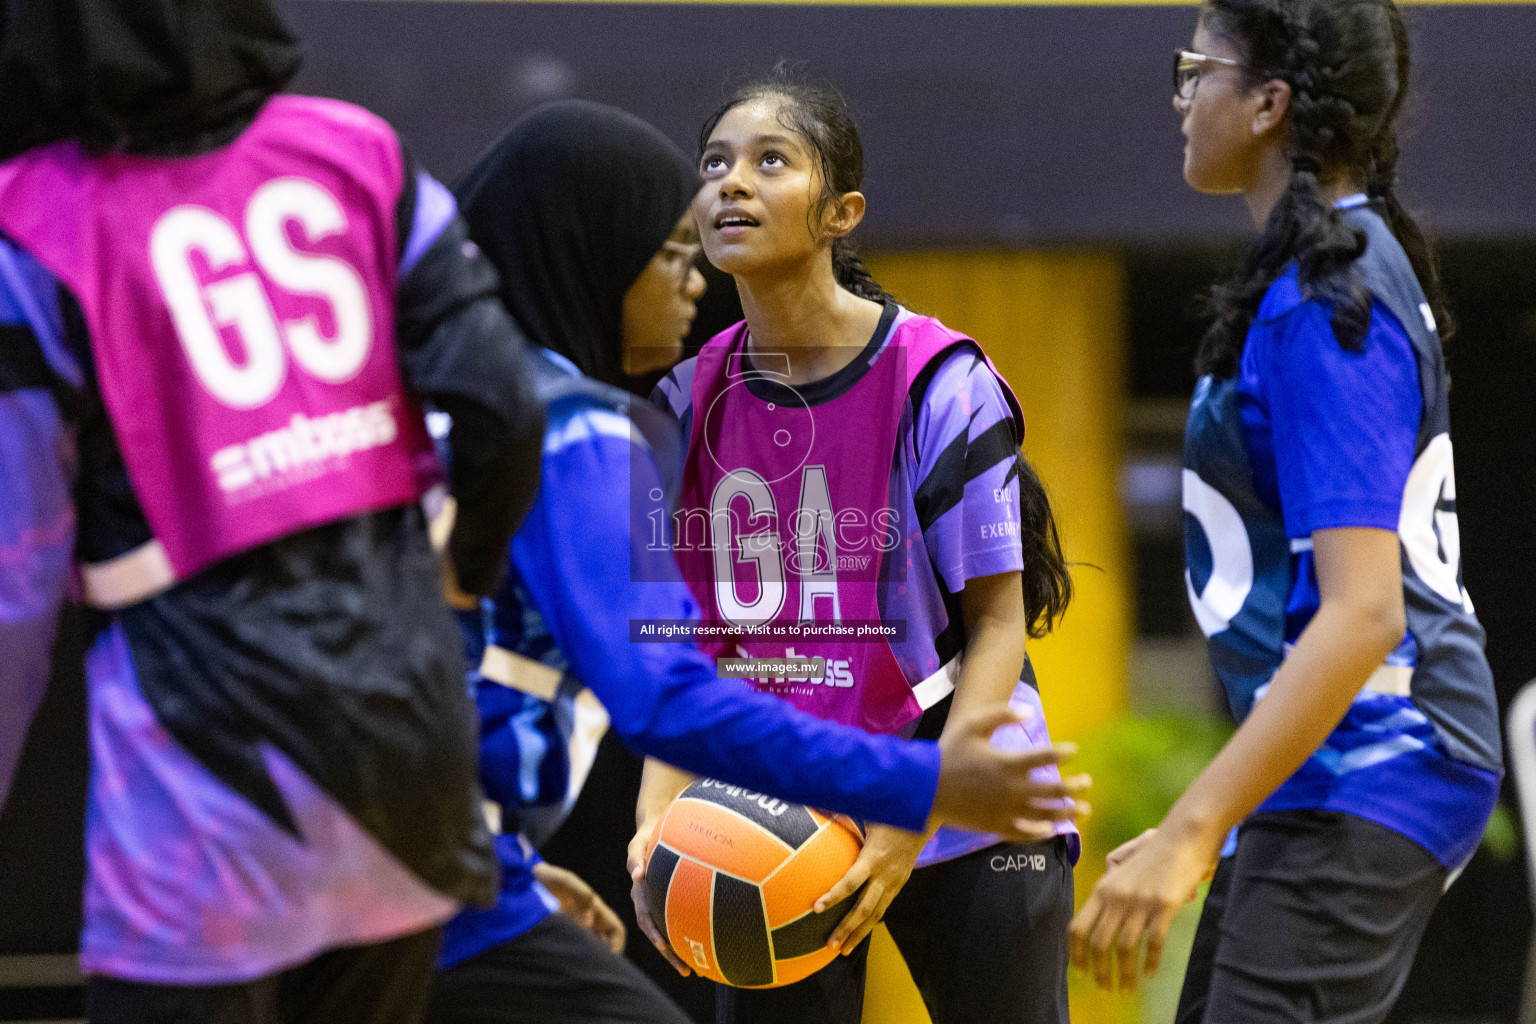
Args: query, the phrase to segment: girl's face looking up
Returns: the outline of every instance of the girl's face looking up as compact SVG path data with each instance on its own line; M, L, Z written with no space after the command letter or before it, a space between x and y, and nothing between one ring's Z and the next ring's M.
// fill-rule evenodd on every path
M705 291L705 280L695 264L699 249L698 235L691 212L685 212L672 233L624 295L622 310L623 366L626 373L637 375L672 365L682 356L683 343L696 315L696 303Z
M727 112L712 131L701 158L700 169L704 184L692 207L707 258L724 273L748 277L803 265L859 223L863 213L863 195L853 191L820 211L816 209L823 190L817 154L803 137L786 127L779 118L783 99L771 95L740 104Z

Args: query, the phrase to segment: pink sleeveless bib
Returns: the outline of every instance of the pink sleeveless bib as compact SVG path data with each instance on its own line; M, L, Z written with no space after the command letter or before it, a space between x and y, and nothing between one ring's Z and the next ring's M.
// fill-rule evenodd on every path
M133 485L174 581L187 578L216 561L308 527L417 500L436 465L418 408L401 390L394 336L394 299L398 262L395 213L405 174L399 144L388 125L363 110L332 100L277 95L237 140L218 151L191 157L88 156L73 142L44 146L0 166L0 229L27 249L71 291L86 319L100 389Z
M873 628L904 625L881 623L879 598L883 565L906 565L906 558L886 557L905 541L904 499L892 491L899 430L911 386L925 367L953 346L971 340L930 318L913 316L897 323L889 340L857 383L844 394L813 407L789 398L777 404L752 393L747 376L773 377L742 366L745 322L713 338L699 353L692 385L693 422L683 484L676 551L683 573L701 603L703 624L730 629L732 639L700 644L711 656L826 658L823 677L809 680L758 678L748 682L822 718L886 734L897 733L923 711L887 640ZM1022 414L1003 384L1022 433ZM707 541L693 526L706 525ZM785 635L798 629L803 640Z

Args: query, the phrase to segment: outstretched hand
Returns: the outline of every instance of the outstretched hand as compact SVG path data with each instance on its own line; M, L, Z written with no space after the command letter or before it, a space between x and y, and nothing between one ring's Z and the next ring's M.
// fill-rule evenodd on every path
M1078 798L1092 783L1087 775L1053 779L1038 776L1035 769L1059 765L1077 753L1075 744L1061 743L1016 752L991 746L990 740L997 728L1019 723L1019 716L1005 705L975 711L948 726L939 740L942 756L940 776L932 814L942 822L982 832L998 833L1007 841L1029 843L1042 841L1053 835L1056 823L1086 817L1090 806Z
M1198 886L1213 875L1220 846L1195 838L1178 839L1170 829L1150 830L1115 849L1107 858L1108 868L1069 927L1069 948L1072 965L1091 974L1102 989L1115 989L1117 965L1119 989L1134 990L1142 973L1150 977L1159 967L1165 939L1178 909L1198 896ZM1138 964L1138 954L1145 941L1145 962Z

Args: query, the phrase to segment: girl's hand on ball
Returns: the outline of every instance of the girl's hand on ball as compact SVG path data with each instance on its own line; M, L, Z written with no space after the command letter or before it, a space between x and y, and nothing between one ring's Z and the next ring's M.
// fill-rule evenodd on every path
M687 977L692 972L678 957L654 920L650 911L646 883L646 853L652 835L659 824L659 819L641 824L628 846L626 862L632 882L631 895L639 927L657 950L682 976Z
M933 819L978 831L995 833L1012 842L1040 842L1053 834L1055 822L1076 820L1089 814L1088 803L1076 798L1088 789L1092 780L1086 775L1053 779L1036 776L1035 769L1059 765L1077 753L1075 744L1065 743L1011 751L991 746L990 739L998 728L1020 722L1018 716L1005 705L975 711L946 728L939 741L942 754L940 777L932 811Z
M561 913L575 921L605 944L616 954L622 954L626 939L626 929L620 918L582 878L570 871L541 861L533 866L534 877L559 901Z
M815 912L820 913L834 907L863 886L862 896L829 937L828 947L839 949L844 956L850 954L880 921L890 904L908 880L917 859L929 836L872 823L860 854L848 871L814 906Z

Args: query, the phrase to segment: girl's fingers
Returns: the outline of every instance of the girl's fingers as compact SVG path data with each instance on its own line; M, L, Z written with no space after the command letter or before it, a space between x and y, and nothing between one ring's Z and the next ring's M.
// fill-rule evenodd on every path
M596 933L609 947L616 954L622 954L627 936L624 923L608 905L600 901L596 908Z
M877 882L870 885L862 897L837 926L828 940L828 947L842 950L845 954L852 948L846 944L849 937L867 922L871 925L878 919L874 914L881 903L884 887Z
M842 952L845 956L851 954L864 941L874 928L883 918L884 914L893 900L897 891L893 890L881 899L875 910L842 945Z
M1083 907L1074 917L1069 926L1068 933L1068 944L1069 960L1072 966L1080 971L1087 972L1090 966L1087 951L1087 941L1096 923L1101 901L1096 886Z
M1166 908L1152 920L1147 930L1147 943L1144 973L1148 976L1155 974L1160 965L1165 941L1177 911L1173 908Z
M820 913L839 904L867 881L869 877L869 868L862 854L837 883L813 905L813 912Z
M644 885L637 882L632 888L631 896L636 912L637 923L645 935L657 950L682 976L687 977L691 972L676 955L651 915L646 897Z
M1098 986L1107 991L1113 990L1114 985L1113 964L1113 946L1117 935L1121 930L1124 918L1123 910L1112 903L1106 903L1104 911L1100 915L1093 931L1089 938L1089 956L1093 975Z
M1020 765L1031 768L1059 765L1076 755L1078 751L1077 745L1069 742L1058 742L1048 746L1041 746L1010 754L1009 759Z
M1138 954L1146 923L1144 914L1132 911L1124 921L1119 931L1118 940L1110 952L1118 963L1119 988L1123 991L1134 991L1137 987L1140 975Z

